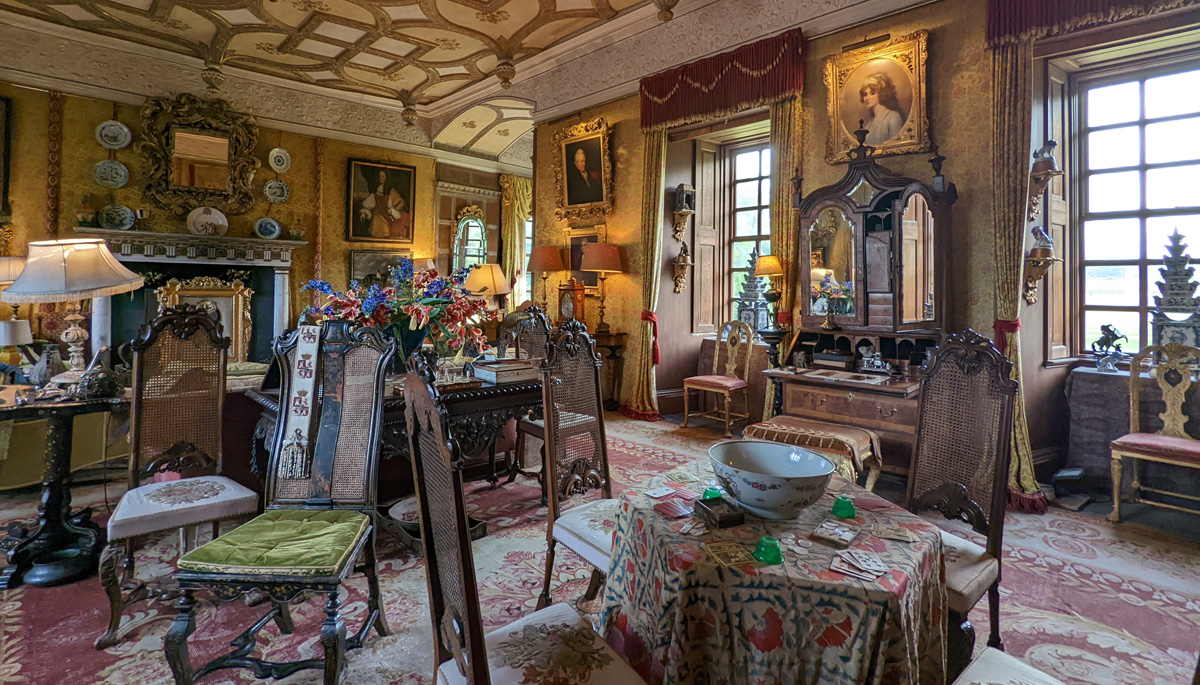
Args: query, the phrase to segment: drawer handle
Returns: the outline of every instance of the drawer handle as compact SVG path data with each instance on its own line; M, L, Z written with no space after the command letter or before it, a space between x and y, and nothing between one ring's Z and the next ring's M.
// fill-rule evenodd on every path
M818 402L814 395L810 394L806 396L810 404L815 407L820 407L826 402L826 398L822 397Z
M876 405L875 410L882 416L886 417L890 417L894 415L898 411L898 407L892 407L889 412L885 414L883 409L880 405Z
M847 392L846 395L847 400L853 400L855 396L853 392Z

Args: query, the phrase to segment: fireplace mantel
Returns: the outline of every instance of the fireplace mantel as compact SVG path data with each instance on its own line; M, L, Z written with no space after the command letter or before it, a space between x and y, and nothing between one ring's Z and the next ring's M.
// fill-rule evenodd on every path
M216 265L261 266L290 269L293 251L307 245L307 241L274 240L220 236L200 236L189 234L106 229L78 226L75 232L104 239L115 256L121 261L167 263L179 261L199 262Z

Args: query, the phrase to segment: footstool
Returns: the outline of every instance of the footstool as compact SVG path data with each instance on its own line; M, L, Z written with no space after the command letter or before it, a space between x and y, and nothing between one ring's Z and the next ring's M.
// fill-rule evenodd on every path
M749 426L743 432L744 438L765 440L804 447L821 451L833 459L838 474L854 482L862 471L867 470L866 488L872 491L880 471L881 461L878 435L871 430L816 421L792 416L781 415Z

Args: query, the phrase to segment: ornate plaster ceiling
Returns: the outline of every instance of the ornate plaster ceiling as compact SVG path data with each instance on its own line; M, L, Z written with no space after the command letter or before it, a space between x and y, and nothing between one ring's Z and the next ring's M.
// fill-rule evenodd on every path
M520 61L570 37L595 27L646 0L0 0L0 8L58 24L286 79L351 92L400 99L407 104L428 104L493 74L501 60ZM471 143L499 152L490 138ZM490 127L487 135L502 139L501 129ZM510 128L511 142L521 134Z
M533 104L520 100L500 97L491 99L474 105L456 115L434 135L433 141L436 146L459 149L487 157L497 157L533 127Z

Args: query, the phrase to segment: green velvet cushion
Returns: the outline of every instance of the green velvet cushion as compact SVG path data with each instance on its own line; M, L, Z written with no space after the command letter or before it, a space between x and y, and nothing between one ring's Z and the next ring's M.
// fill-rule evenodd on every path
M216 539L193 550L178 560L178 570L209 573L255 574L306 576L338 576L352 560L350 555L369 528L370 520L366 514L353 510L272 509Z
M249 362L228 362L226 372L227 376L234 377L257 375L262 375L266 373L269 367L267 363Z

